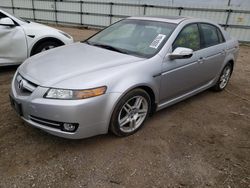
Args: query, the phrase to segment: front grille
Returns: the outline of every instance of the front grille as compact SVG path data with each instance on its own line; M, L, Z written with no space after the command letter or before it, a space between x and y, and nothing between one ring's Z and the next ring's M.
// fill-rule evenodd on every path
M27 96L31 94L31 93L39 86L29 81L24 78L19 74L18 74L15 79L15 88L18 94L21 95Z

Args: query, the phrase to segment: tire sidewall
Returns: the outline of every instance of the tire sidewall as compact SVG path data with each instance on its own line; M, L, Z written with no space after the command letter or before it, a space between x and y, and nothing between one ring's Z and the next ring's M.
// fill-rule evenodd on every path
M223 69L220 76L218 84L220 85L218 85L220 90L224 90L227 86L229 82L229 80L228 80L226 84L223 88L220 87L221 81L220 82L221 77L224 73L224 72L229 66L230 72L229 78L230 79L232 72L232 68L231 64L228 63Z
M143 127L144 124L150 113L151 109L151 101L150 97L147 92L141 89L134 89L123 96L117 104L114 110L111 118L110 129L115 135L125 137L123 136L128 136L133 134ZM120 111L125 103L132 98L136 96L141 96L145 98L147 100L148 104L148 109L147 114L144 120L138 128L131 132L127 133L128 132L123 132L119 127L118 119Z
M213 88L215 91L220 91L224 90L227 86L229 82L229 80L228 81L224 87L222 89L220 86L221 80L220 82L221 77L223 74L226 68L229 67L230 69L230 74L229 79L231 78L233 67L229 62L228 64L226 64L222 70L220 75L216 84Z
M43 42L37 46L34 50L32 55L37 55L35 54L41 53L42 49L46 47L47 46L54 46L55 49L56 47L60 46L57 42L53 41L46 41L44 42Z

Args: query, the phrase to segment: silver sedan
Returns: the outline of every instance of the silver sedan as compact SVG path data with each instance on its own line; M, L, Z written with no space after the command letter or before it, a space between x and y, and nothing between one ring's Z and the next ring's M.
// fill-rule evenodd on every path
M140 129L150 114L194 95L212 87L216 91L222 91L227 85L235 64L239 48L238 42L232 38L218 25L210 21L192 18L178 17L130 17L114 24L91 37L85 41L54 49L34 56L25 61L17 70L12 82L10 97L11 104L23 120L33 126L44 130L54 135L75 139L84 138L100 134L104 134L110 131L119 136L129 136Z

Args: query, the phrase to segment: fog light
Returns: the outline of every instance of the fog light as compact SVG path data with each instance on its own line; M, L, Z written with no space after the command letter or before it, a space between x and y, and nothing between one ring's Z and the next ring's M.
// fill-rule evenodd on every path
M75 124L67 123L63 123L63 130L70 132L74 132L76 129L77 128Z

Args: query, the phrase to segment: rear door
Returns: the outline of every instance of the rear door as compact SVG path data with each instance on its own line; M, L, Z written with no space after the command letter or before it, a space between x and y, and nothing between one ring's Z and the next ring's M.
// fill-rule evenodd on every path
M22 63L27 57L27 47L25 34L21 26L8 26L0 25L0 66L3 65ZM6 15L1 12L0 13L0 19L8 17Z
M200 23L199 26L201 34L201 46L202 50L200 50L200 68L199 72L200 72L199 78L205 86L205 84L207 84L213 80L219 72L223 62L224 62L226 55L226 47L225 40L220 30L217 26L210 24L204 23Z

